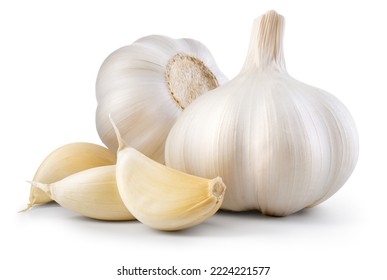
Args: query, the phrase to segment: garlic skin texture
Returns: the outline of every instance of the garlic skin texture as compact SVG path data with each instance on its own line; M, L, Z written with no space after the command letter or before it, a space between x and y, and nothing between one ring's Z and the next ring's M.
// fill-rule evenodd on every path
M306 207L311 207L325 201L342 187L353 171L357 162L359 145L356 126L348 110L336 97L320 89L301 83L290 76L286 71L282 46L284 18L274 11L270 11L254 21L248 54L243 68L238 76L222 86L209 92L196 100L181 116L171 130L166 143L166 165L197 176L207 177L220 176L228 187L222 209L237 211L257 209L266 215L285 216L296 212Z
M174 39L159 35L150 35L142 38L127 46L121 48L109 55L103 63L99 71L96 83L96 94L98 105L96 113L96 127L102 141L109 149L115 152L118 146L116 137L109 120L109 114L113 117L126 143L158 162L164 163L164 152L165 142L170 129L183 110L195 99L200 95L223 84L227 79L218 68L209 50L201 43L192 39Z
M60 180L70 175L90 168L115 164L117 155L106 148L96 144L84 142L76 142L64 145L51 152L42 162L35 174L32 181L34 181L49 184ZM32 184L30 193L29 204L25 211L38 204L43 204L53 201L45 192L33 185Z
M37 188L45 192L50 198L54 200L63 207L71 210L80 214L94 219L115 221L124 220L133 220L135 219L125 206L119 194L116 181L116 165L103 166L92 168L76 173L56 182L49 184L45 184L38 182L30 182Z

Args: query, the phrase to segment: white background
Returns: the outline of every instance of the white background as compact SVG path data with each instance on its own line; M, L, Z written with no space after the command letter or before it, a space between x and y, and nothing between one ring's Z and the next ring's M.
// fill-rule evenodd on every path
M387 10L381 1L249 1L173 0L109 1L0 1L0 63L1 163L1 258L0 279L122 279L130 276L116 276L116 270L122 266L151 268L172 266L208 269L212 266L271 266L270 275L265 277L244 276L239 279L386 279L385 261L386 257L386 155L387 35ZM190 37L201 41L211 50L224 73L231 78L236 75L243 64L253 19L270 9L275 9L286 17L285 54L288 71L295 78L333 93L350 109L358 126L361 146L359 162L351 178L337 194L321 205L284 218L265 217L257 213L219 213L203 224L185 231L168 233L152 230L136 222L114 223L91 220L54 205L37 207L26 213L18 214L28 201L29 186L25 181L31 179L42 160L49 152L64 144L76 141L100 142L94 124L96 104L94 89L96 74L104 58L117 48L131 43L140 37L152 34L162 34L177 38ZM237 277L201 276L175 279L238 279ZM156 277L141 277L136 279L156 279Z

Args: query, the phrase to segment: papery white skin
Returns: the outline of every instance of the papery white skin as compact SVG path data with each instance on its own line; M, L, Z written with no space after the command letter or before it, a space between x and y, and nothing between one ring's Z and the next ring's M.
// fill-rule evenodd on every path
M239 75L226 84L203 95L187 108L171 130L166 143L166 165L197 176L207 177L220 176L228 187L222 209L237 211L256 209L267 215L284 216L294 213L304 208L316 205L329 198L345 183L355 167L358 157L358 135L353 119L344 105L332 95L320 89L306 85L290 77L286 70L282 52L282 42L284 19L272 10L255 21L249 50L245 65Z
M116 137L109 120L109 113L114 118L125 142L156 161L164 163L164 151L165 141L170 129L183 110L174 100L169 90L166 79L166 68L171 58L178 54L182 54L196 58L202 62L212 73L216 78L218 83L223 84L227 78L221 73L208 49L198 41L190 39L174 39L164 36L154 35L139 39L131 45L120 48L111 54L103 63L98 74L96 85L96 93L98 104L96 115L96 121L97 129L101 139L109 149L116 151L118 147Z

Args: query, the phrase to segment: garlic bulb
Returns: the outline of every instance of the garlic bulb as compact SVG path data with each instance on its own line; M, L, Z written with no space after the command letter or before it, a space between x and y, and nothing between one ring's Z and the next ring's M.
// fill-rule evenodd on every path
M337 98L322 90L302 83L289 76L286 70L283 54L282 40L284 28L284 18L275 12L270 11L254 21L250 44L245 64L239 75L224 85L209 92L196 100L181 116L171 130L166 143L166 165L197 176L208 177L221 176L228 188L222 208L237 211L256 209L267 215L284 216L318 204L332 196L346 181L355 167L358 156L358 136L354 122L348 110Z
M180 114L192 101L205 92L215 88L227 80L225 76L221 73L208 49L200 42L190 39L174 39L164 36L153 35L139 39L131 45L120 48L111 54L103 63L99 71L96 84L96 93L98 104L96 115L96 124L99 135L104 144L113 151L117 150L117 140L109 120L109 113L113 117L126 143L153 159L163 163L165 141L170 129Z

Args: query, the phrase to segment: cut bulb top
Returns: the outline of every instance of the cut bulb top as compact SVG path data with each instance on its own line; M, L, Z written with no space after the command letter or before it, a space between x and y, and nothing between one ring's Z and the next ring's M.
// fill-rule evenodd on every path
M180 53L178 53L168 61L166 72L166 79L169 91L171 95L181 109L185 109L189 104L202 94L219 86L219 83L216 77L206 65L200 60L192 56Z

